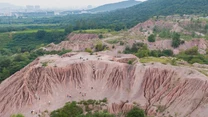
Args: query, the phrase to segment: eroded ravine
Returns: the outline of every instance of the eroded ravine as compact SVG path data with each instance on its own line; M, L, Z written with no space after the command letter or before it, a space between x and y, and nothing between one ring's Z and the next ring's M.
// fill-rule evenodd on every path
M169 65L155 64L144 64L137 63L133 65L129 65L125 63L121 63L116 59L131 59L135 56L123 55L119 58L112 56L102 54L98 55L90 55L86 53L78 53L71 55L62 57L56 56L47 56L37 59L29 65L6 80L0 85L0 117L7 117L14 113L22 112L25 115L30 115L30 110L38 110L43 111L46 109L50 111L59 108L64 105L67 101L87 99L102 99L106 97L109 100L108 107L109 112L114 113L125 112L129 110L133 107L134 101L150 115L159 116L170 115L172 116L176 114L181 117L187 116L193 117L197 116L202 117L208 116L205 112L208 110L207 106L208 100L207 96L208 94L208 90L207 77L194 70L183 67L178 67ZM66 99L66 94L70 94L73 97L70 99ZM42 66L43 62L48 62L46 67ZM53 104L49 106L47 104L48 99ZM201 116L196 114L201 111ZM85 94L84 96L79 94L81 93Z

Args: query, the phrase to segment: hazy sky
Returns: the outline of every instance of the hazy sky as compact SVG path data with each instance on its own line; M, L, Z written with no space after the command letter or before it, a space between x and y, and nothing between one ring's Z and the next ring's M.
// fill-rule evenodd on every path
M63 7L67 8L65 7L81 7L89 5L96 6L108 3L112 3L121 1L125 1L123 0L0 0L0 3L10 3L16 5L24 6L29 5L40 5L42 7L57 7L57 8ZM145 1L143 0L137 0L140 1Z

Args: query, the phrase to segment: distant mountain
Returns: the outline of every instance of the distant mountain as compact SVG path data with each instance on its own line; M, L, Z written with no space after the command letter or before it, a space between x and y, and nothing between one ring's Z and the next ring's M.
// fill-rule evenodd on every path
M96 12L102 12L111 11L115 10L120 9L131 7L135 5L137 5L142 2L139 1L131 0L126 0L128 1L124 1L116 3L107 4L91 9L87 11L98 13Z
M130 7L125 9L117 10L112 12L106 13L101 14L103 15L98 16L98 15L93 19L92 20L101 22L101 24L106 25L108 24L106 23L120 24L124 24L128 26L126 27L131 27L135 25L140 22L142 22L154 16L162 15L167 16L167 15L180 14L180 15L187 14L203 14L208 15L208 0L148 0L132 7Z
M64 11L59 14L62 14L64 15L69 14L76 14L91 13L97 13L111 11L117 10L125 8L131 7L135 5L137 5L141 3L140 1L131 0L127 0L127 1L118 2L116 3L106 4L92 9L84 10L78 10Z

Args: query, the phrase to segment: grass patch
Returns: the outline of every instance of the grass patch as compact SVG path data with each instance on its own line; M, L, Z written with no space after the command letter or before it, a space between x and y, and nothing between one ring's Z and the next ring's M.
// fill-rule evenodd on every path
M116 44L120 42L119 39L113 39L111 40L107 40L106 42L110 44Z
M90 33L94 34L107 33L112 31L109 29L89 29L87 30L78 30L73 32L76 33Z
M14 31L11 33L18 33L16 34L23 33L35 33L40 29L28 29L30 30L18 31ZM52 29L46 29L43 31L50 32L56 31L59 32L64 32L66 30L62 29L54 29L56 30Z
M162 58L150 57L144 57L146 58L141 58L140 61L142 63L146 63L155 62L159 62L163 64L166 64L171 63L171 59L169 58L164 58L166 57Z
M190 35L187 35L181 34L181 39L188 40L192 40L194 38Z
M87 30L78 30L73 32L76 33L84 33L97 34L104 34L109 33L113 35L115 35L119 33L117 31L113 31L110 29L89 29Z
M13 25L9 24L1 24L0 27L29 27L33 26L37 27L38 26L42 26L44 27L47 26L45 27L50 26L59 26L59 24L11 24Z

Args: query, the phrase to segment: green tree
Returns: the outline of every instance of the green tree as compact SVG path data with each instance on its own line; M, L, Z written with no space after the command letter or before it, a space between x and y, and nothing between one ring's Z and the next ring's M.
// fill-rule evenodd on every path
M85 52L92 53L93 53L92 49L91 48L87 48L86 47Z
M91 114L93 113L88 113L85 115L80 115L76 117L115 117L115 115L110 114L106 112L94 112L96 113Z
M18 62L22 61L26 61L27 60L27 56L26 56L22 54L19 54L14 57L14 61Z
M149 50L146 44L144 45L142 46L144 47L139 48L136 54L136 56L138 56L140 58L149 56L150 51Z
M83 111L81 107L77 106L76 102L71 102L73 103L66 103L66 104L63 108L53 111L50 115L50 117L76 117L84 113L83 112Z
M133 109L128 112L126 117L145 117L145 115L144 111L136 107L133 108Z
M65 29L65 33L68 34L72 32L73 32L73 26L71 25L67 26Z
M148 37L148 41L151 42L155 42L156 38L157 37L153 34L152 34Z
M36 38L41 39L45 37L46 33L46 31L42 30L38 30L36 34Z
M101 51L103 51L105 49L105 45L102 44L102 42L98 42L95 47L96 52Z
M180 43L181 45L180 34L176 33L173 33L172 38L172 47L176 48L179 47Z
M172 56L173 55L173 51L169 49L165 50L163 50L162 53L166 56Z
M196 47L192 47L192 48L185 51L185 54L190 55L198 55L199 54L198 51L198 47L194 46Z

